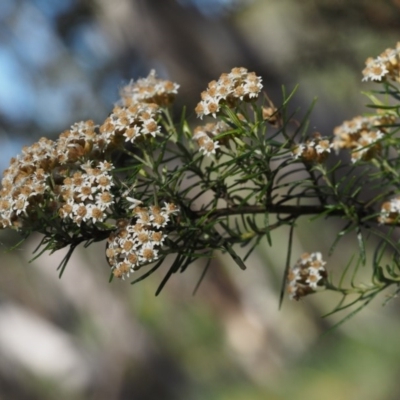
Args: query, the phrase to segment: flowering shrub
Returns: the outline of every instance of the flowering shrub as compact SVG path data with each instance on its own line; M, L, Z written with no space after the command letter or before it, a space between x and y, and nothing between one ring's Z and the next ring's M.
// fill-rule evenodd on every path
M198 258L206 259L206 267L216 251L227 252L241 269L245 269L246 258L264 237L272 244L271 232L281 226L290 226L287 263L283 270L285 283L283 289L295 300L323 290L337 291L342 297L333 311L339 311L356 304L355 312L365 306L379 293L391 286L397 295L400 279L400 259L396 227L400 225L399 158L400 142L397 137L399 110L400 44L394 49L388 49L375 59L367 59L363 81L371 80L380 84L380 90L368 93L372 113L344 122L330 133L308 132L307 115L299 121L288 114L287 106L294 93L283 92L283 102L277 107L262 90L261 78L245 68L234 68L208 84L195 110L198 118L208 120L198 126L182 112L180 118L172 117L172 105L179 88L178 84L157 78L153 70L146 78L133 81L121 90L121 99L101 126L87 120L74 124L54 141L44 138L21 151L4 171L0 196L0 227L17 229L25 238L32 232L42 232L41 253L68 247L68 252L59 267L62 274L74 249L83 242L88 247L92 242L105 241L105 256L111 268L111 277L126 279L132 276L134 283L148 276L163 265L168 254L175 257L158 289L158 294L173 273L184 270ZM332 252L338 240L347 235L356 235L359 245L356 259L345 268L339 283L335 284L329 273L329 261L319 252L305 253L291 266L292 236L297 219L305 215L340 218L347 223L332 242ZM371 282L367 284L357 282L357 268L367 263L371 265ZM242 260L235 252L235 245L248 246L248 253ZM374 247L373 257L369 261L365 248L368 240ZM339 157L340 150L349 152L349 162ZM369 193L369 187L380 187L379 195ZM352 268L351 281L345 286L345 276ZM135 276L143 268L142 276ZM378 97L383 93L385 102Z

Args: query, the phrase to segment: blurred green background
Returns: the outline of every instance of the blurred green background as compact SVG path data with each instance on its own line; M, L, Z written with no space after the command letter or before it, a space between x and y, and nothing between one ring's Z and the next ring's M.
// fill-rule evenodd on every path
M247 262L248 269L243 272L224 255L215 258L196 296L191 296L203 266L194 263L184 274L173 276L158 297L153 296L166 268L134 287L123 281L108 283L109 271L104 255L104 243L76 251L60 281L56 269L64 251L28 262L41 237L32 237L15 251L5 251L19 240L13 232L0 232L2 242L0 292L0 399L183 399L192 400L293 399L399 399L400 389L397 380L400 365L399 308L396 300L383 307L384 296L337 330L328 331L343 315L321 318L340 298L327 292L295 303L286 301L278 311L279 291L285 262L288 232L283 228L272 235L273 247L264 242ZM0 7L0 162L3 170L23 146L45 136L55 139L61 132L80 119L92 119L101 124L118 98L118 88L133 78L147 76L150 69L181 84L177 108L186 103L191 111L208 82L238 65L262 75L265 90L277 105L280 101L282 83L290 90L299 82L300 86L291 106L305 111L315 95L319 97L309 128L331 136L334 126L364 111L361 91L372 87L361 82L364 61L400 40L400 0L339 0L153 0L1 0ZM326 255L339 223L301 219L293 250L293 260L303 252L321 251ZM346 240L328 260L327 268L337 276L356 249L356 241Z

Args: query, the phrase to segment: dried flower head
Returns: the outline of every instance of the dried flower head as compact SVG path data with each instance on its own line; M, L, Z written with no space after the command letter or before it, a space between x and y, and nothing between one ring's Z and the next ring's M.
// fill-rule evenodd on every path
M262 108L262 116L264 120L274 127L278 127L279 126L279 122L281 117L278 110L275 106L271 106Z
M312 253L304 253L298 260L294 267L289 269L287 277L287 289L290 299L300 300L300 298L317 291L325 289L325 285L327 274L325 267L326 262L323 260L320 252L316 252Z
M398 224L400 223L400 196L399 196L395 198L394 198L389 201L383 203L381 207L380 216L379 214L378 220L380 223L389 225Z

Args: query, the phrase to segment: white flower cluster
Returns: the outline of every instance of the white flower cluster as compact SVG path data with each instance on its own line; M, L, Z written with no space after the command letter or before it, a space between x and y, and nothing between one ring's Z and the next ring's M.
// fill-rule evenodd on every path
M317 291L325 289L325 282L327 277L327 273L325 267L326 262L323 260L320 252L315 252L313 253L304 253L297 262L294 267L290 268L287 277L287 289L290 299L300 300L300 298Z
M334 129L334 136L333 145L337 152L341 148L351 149L351 158L353 162L360 160L368 160L380 150L380 146L379 141L384 137L385 131L384 125L388 125L393 124L394 120L393 117L386 115L380 116L365 116L367 117L358 116L349 121L345 121L339 126Z
M58 214L61 218L71 220L77 224L90 221L94 223L105 220L114 200L109 188L113 185L110 173L112 165L106 163L106 155L115 148L122 147L124 142L133 142L140 138L155 137L161 129L157 122L160 106L169 104L177 92L179 85L171 82L157 79L153 70L148 77L131 83L122 90L121 106L116 106L111 114L99 128L91 121L83 121L72 125L70 129L63 132L56 141L43 138L29 147L24 147L21 154L11 160L10 166L4 171L0 196L0 228L12 227L19 229L36 224L41 216Z
M29 147L24 147L21 154L11 160L10 166L3 172L2 187L0 194L0 221L1 227L12 227L19 229L35 223L40 215L47 214L52 215L56 212L63 218L70 218L78 224L89 219L93 222L102 221L107 217L105 213L113 203L113 197L109 191L113 183L109 173L113 167L110 163L97 161L100 154L106 150L106 142L103 136L96 133L94 123L90 121L73 124L71 129L62 133L57 141L50 140L43 138Z
M195 110L199 118L203 118L204 115L211 115L216 119L216 113L218 113L222 104L226 104L231 107L237 104L237 100L249 100L253 98L257 98L262 88L261 77L257 76L254 72L248 72L247 68L239 67L237 68L233 68L230 73L223 73L217 81L213 81L208 84L208 89L200 94L202 99L198 104Z
M107 243L106 255L114 276L123 279L145 264L155 261L159 258L159 249L162 245L166 236L164 231L170 219L170 214L175 214L179 212L178 208L172 203L165 203L165 207L152 206L148 208L136 206L133 213L133 222L128 220L118 221L119 229L111 234Z
M139 103L153 103L162 106L167 106L172 103L177 92L178 94L179 84L166 80L156 78L155 70L151 70L148 77L139 79L136 82L132 80L129 84L121 89L120 93L123 105L128 107Z
M64 203L59 210L60 217L65 220L71 219L75 224L79 225L83 222L88 223L104 222L111 212L111 208L114 203L114 195L110 192L111 188L114 184L110 171L114 168L112 164L108 162L101 162L93 168L90 161L85 164L81 165L79 170L71 176L65 178L61 187L61 197Z
M147 78L143 78L136 81L132 81L120 90L121 98L120 104L115 107L110 115L100 127L100 131L104 138L107 144L112 143L118 145L123 137L123 141L132 143L139 139L150 135L154 137L161 132L161 127L157 124L158 115L161 111L160 107L170 105L173 101L177 92L179 85L170 81L156 78L155 70L152 70Z
M22 227L25 218L29 212L29 208L40 207L48 187L46 182L50 175L49 170L54 161L50 156L54 147L54 141L43 138L32 147L24 147L21 155L11 159L10 166L4 171L3 175L0 202L0 223L2 228L13 226L18 229Z
M219 141L213 139L214 137L230 130L230 126L223 121L219 121L216 123L208 123L205 125L196 127L192 139L196 141L201 150L205 155L210 156L216 153L216 149L220 148Z
M116 106L100 128L100 131L104 138L107 144L114 143L118 143L118 138L123 137L125 142L129 142L133 143L136 139L150 135L154 137L159 133L161 128L157 123L157 115L159 112L159 108L156 104L138 103L127 107Z
M382 81L388 77L395 81L400 82L400 42L398 42L395 49L388 48L377 57L375 58L370 57L365 61L366 67L362 72L363 76L363 81Z
M328 139L322 137L319 133L314 133L313 138L308 140L304 143L299 144L292 149L292 155L295 160L300 159L306 162L316 162L320 163L326 159L330 152L333 145Z

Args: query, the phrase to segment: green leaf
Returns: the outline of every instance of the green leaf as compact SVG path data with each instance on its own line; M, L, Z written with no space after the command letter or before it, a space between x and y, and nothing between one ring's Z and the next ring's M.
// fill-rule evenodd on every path
M224 243L222 247L223 247L224 250L228 252L234 261L239 267L240 269L245 270L246 270L247 267L246 266L242 260L233 249L230 245L229 243Z

